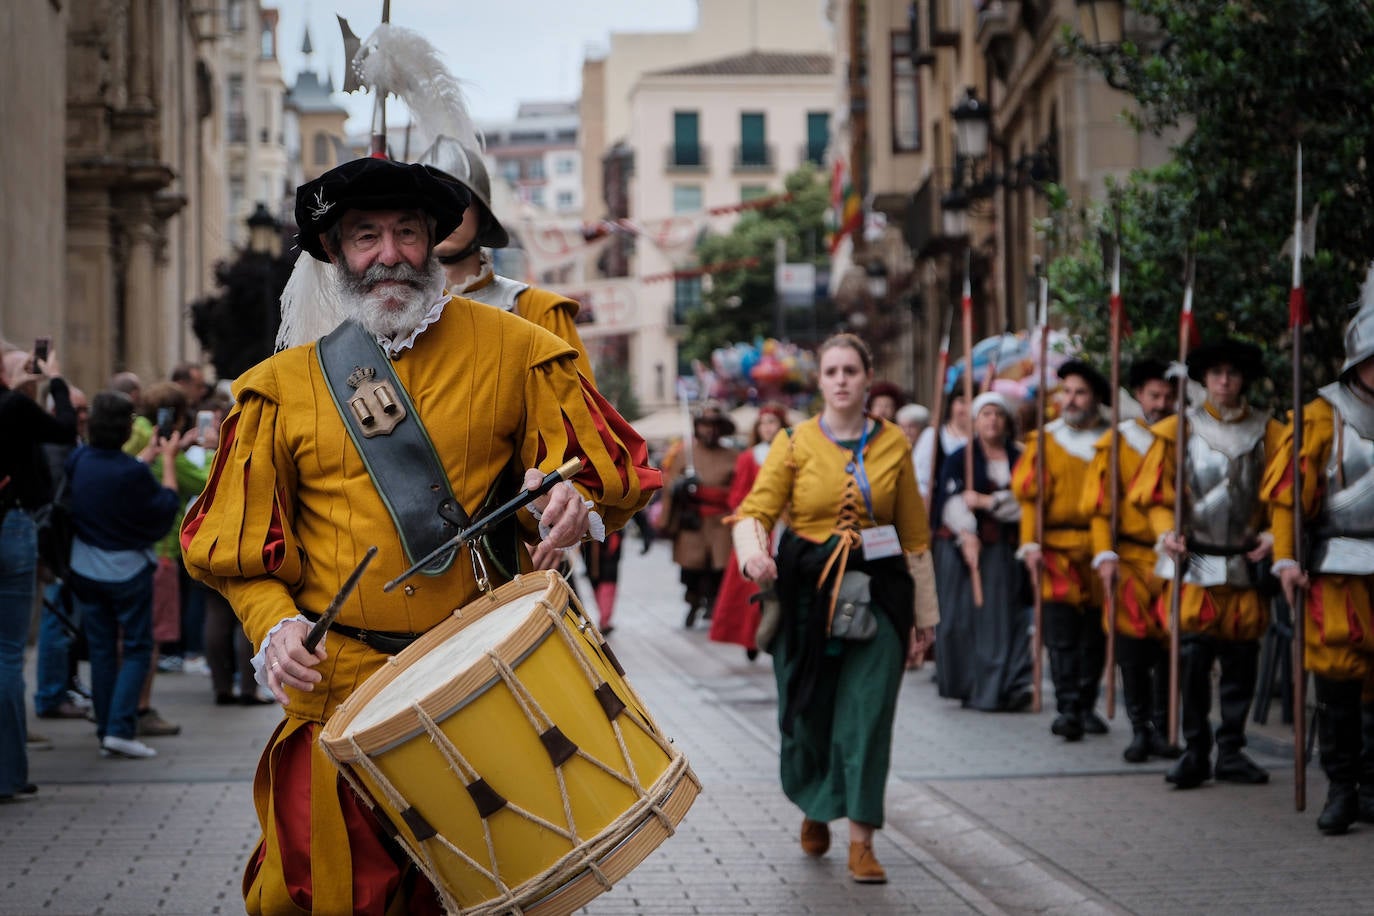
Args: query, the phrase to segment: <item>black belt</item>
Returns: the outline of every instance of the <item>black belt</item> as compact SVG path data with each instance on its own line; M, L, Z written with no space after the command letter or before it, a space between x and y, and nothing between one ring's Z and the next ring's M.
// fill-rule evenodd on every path
M1189 554L1193 554L1224 557L1240 556L1246 554L1255 549L1258 543L1234 547L1230 546L1206 544L1187 539L1187 550Z
M396 655L411 645L424 635L423 633L374 631L336 623L330 626L330 631L363 643L373 649L388 655ZM300 611L302 615L313 622L318 621L322 615L307 611Z

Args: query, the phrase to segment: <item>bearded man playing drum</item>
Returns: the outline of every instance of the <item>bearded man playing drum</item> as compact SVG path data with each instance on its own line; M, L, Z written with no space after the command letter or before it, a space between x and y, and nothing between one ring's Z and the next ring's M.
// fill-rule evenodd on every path
M448 294L433 245L457 228L471 199L465 188L430 167L365 158L341 165L297 189L296 215L302 249L334 273L348 321L319 341L280 352L239 377L207 488L182 526L187 569L228 598L256 647L255 670L287 713L262 756L253 792L263 835L246 868L244 888L248 913L341 913L440 912L435 891L392 842L316 745L321 723L388 658L478 596L478 563L467 548L386 595L381 587L480 511L505 469L525 470L526 487L573 457L583 459L583 471L536 502L538 520L521 512L522 540L564 547L624 524L661 483L640 437L576 372L574 348L523 318ZM345 604L332 631L312 654L302 645L312 623L372 544L381 551ZM529 557L517 548L520 568L529 569Z

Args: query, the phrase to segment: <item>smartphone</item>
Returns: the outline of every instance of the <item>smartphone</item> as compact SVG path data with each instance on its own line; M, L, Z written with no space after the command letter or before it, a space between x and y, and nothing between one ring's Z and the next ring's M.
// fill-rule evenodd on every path
M33 353L34 360L46 362L50 354L51 342L51 337L37 337L34 342Z
M215 412L211 410L200 410L197 414L196 422L197 434L197 442L203 446L208 437L212 435L215 425Z
M157 413L157 419L156 423L159 437L163 439L171 438L176 432L174 427L175 417L175 410L171 407L159 407Z

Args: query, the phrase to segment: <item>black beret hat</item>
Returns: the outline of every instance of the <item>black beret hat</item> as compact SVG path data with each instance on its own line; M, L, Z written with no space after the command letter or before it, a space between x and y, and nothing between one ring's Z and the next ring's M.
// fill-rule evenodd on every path
M1057 371L1058 378L1062 380L1073 375L1081 377L1092 389L1100 404L1105 405L1111 405L1112 394L1108 380L1091 365L1081 360L1073 359L1062 364Z
M1132 390L1138 389L1147 382L1153 380L1167 380L1168 366L1164 361L1147 356L1136 361L1131 365L1128 375L1128 387Z
M1222 364L1229 364L1241 373L1247 385L1261 376L1264 372L1262 351L1257 345L1231 338L1226 338L1219 341L1202 345L1191 351L1187 358L1189 377L1200 383L1204 381L1207 370Z
M317 259L328 262L329 258L319 236L330 229L348 210L422 210L436 220L433 243L444 239L457 228L472 197L464 186L430 166L402 163L380 158L361 158L343 164L298 187L296 195L295 215L301 247Z

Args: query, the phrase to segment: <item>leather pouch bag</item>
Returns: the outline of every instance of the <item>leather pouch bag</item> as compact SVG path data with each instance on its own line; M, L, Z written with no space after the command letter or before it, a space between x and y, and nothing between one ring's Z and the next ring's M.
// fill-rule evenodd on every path
M869 641L877 634L877 614L871 603L869 574L857 571L847 571L842 578L829 633L832 637L853 641Z

